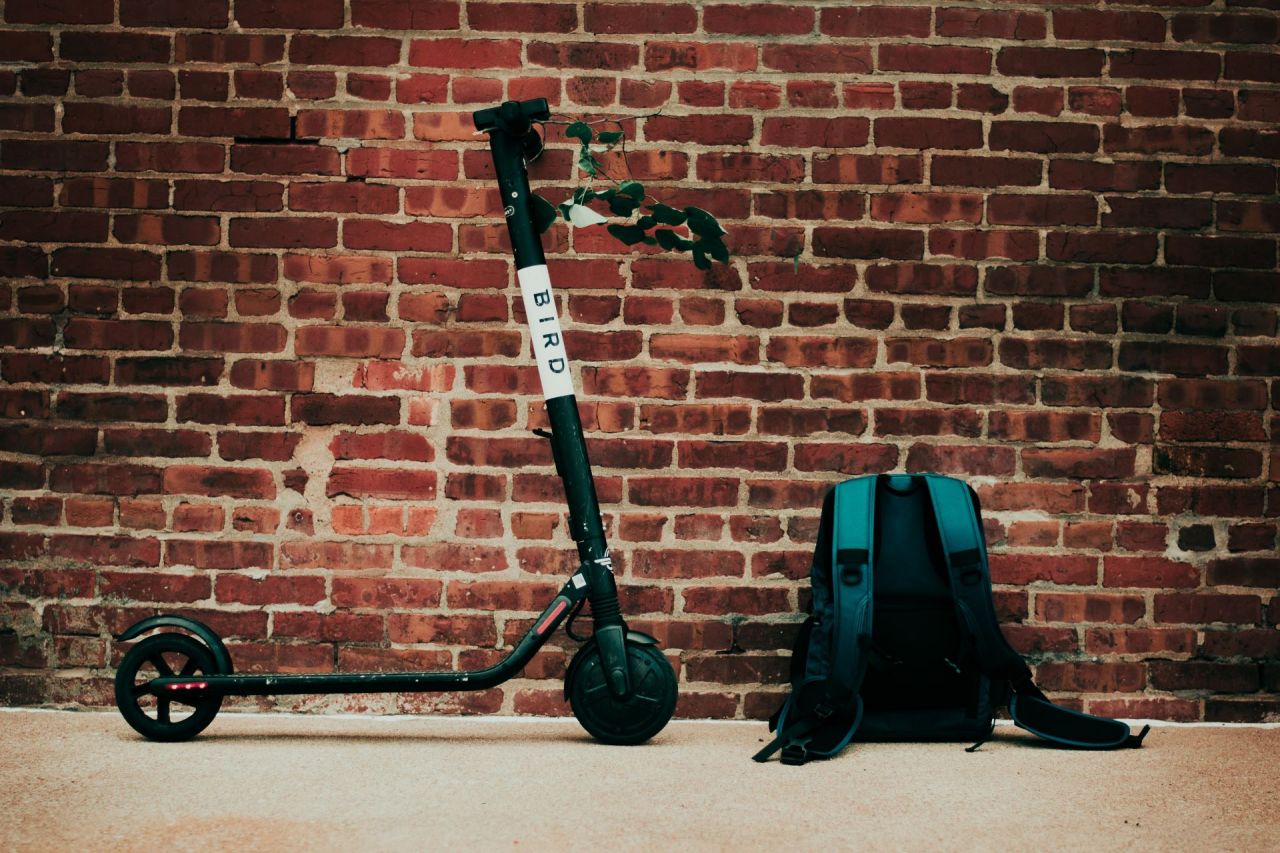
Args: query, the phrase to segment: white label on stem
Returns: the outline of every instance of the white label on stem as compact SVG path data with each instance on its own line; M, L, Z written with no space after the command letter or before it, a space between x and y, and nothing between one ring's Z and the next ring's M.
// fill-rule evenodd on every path
M548 270L545 264L517 270L518 277L545 400L575 394Z

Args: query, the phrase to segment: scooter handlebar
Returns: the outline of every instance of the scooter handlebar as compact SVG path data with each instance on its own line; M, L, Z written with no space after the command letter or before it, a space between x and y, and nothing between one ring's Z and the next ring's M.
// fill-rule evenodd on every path
M507 101L498 106L473 112L473 120L477 131L484 132L501 130L521 138L530 130L532 122L547 121L550 117L550 110L546 98L537 98L521 102Z

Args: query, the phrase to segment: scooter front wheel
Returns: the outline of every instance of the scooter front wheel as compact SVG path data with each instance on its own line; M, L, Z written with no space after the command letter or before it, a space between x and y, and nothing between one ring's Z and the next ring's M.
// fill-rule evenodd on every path
M633 745L647 741L663 729L674 713L677 697L676 676L670 664L660 650L652 645L627 642L626 651L630 675L631 695L627 700L620 700L610 691L597 647L593 643L580 650L569 670L569 680L566 686L573 712L584 729L596 739L606 744Z
M115 697L118 709L131 727L148 739L167 742L192 739L211 723L221 706L223 696L194 691L174 690L172 696L156 694L150 683L160 677L211 675L218 672L213 656L202 643L186 635L175 633L161 633L139 641L124 657L115 676Z

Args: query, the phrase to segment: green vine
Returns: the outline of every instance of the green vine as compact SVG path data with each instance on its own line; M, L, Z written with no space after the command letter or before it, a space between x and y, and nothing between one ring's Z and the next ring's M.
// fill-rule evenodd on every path
M667 251L690 253L697 269L710 270L713 259L727 264L730 254L724 242L725 230L710 212L690 205L680 209L667 205L648 195L644 186L629 176L620 180L607 173L598 157L619 147L626 165L625 134L618 119L602 119L595 122L553 120L547 123L566 125L565 136L579 142L577 165L581 177L569 200L557 207L535 192L532 197L534 221L540 232L544 232L561 217L571 226L582 227L605 223L610 234L625 245L656 245ZM612 222L589 205L596 201L604 202L613 218ZM598 132L590 125L612 122L619 129ZM612 184L604 189L594 189L597 178ZM686 229L687 236L676 229Z

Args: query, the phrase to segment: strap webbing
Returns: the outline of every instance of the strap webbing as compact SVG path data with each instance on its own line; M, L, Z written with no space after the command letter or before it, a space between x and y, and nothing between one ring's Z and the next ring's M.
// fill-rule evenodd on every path
M757 762L765 762L774 754L780 750L796 745L796 741L807 740L805 736L810 734L822 721L819 717L811 716L796 723L778 732L773 740L753 756L753 760ZM784 763L797 763L792 760Z
M1009 645L1000 630L994 607L984 539L977 509L967 484L955 479L936 475L925 475L935 524L940 540L958 619L969 628L973 635L980 669L991 678L1009 680L1018 688L1031 681L1031 673L1024 661Z
M876 476L866 476L843 482L837 486L834 493L831 572L835 621L831 634L831 668L827 683L827 701L834 706L846 706L856 700L867 665L865 650L870 644L872 629L873 550L874 546Z

